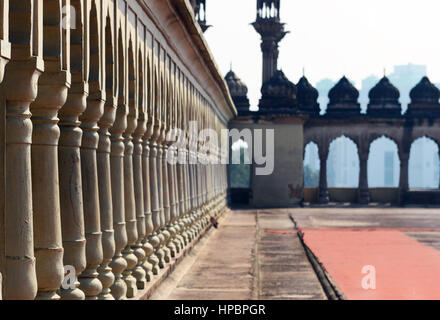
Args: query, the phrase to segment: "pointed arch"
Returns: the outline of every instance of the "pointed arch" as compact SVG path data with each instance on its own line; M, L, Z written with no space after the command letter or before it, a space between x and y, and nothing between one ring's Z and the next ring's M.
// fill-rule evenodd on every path
M70 32L70 68L72 75L72 82L76 82L81 83L88 80L86 75L86 71L85 69L88 64L88 55L84 54L85 47L84 30L83 2L79 0L71 0L71 4L77 14L76 13L75 25Z
M132 39L129 40L128 53L128 101L129 111L130 115L135 116L137 110L136 101L136 64L135 53Z
M328 187L358 187L359 183L359 178L360 164L357 145L352 139L344 135L343 135L330 142L329 151L327 162L327 171Z
M370 144L368 163L367 165L368 169L368 181L369 187L398 187L399 183L400 169L400 163L397 144L394 140L384 135L377 138Z
M143 52L141 48L139 48L138 51L138 91L137 98L138 112L143 115L146 113L145 102L146 101L145 96L145 91L146 93L144 82L145 77L144 70L144 56Z
M124 101L125 93L125 60L124 39L121 27L119 27L118 30L118 79L117 83L118 91L118 100L120 101Z
M304 149L304 187L318 187L319 183L320 162L319 155L319 147L315 142L311 141L306 146Z
M410 189L439 189L439 176L440 178L439 169L440 166L439 161L439 146L434 140L426 136L416 139L411 145L409 163L409 185Z
M89 53L90 57L89 66L89 75L88 79L91 86L91 91L95 91L99 90L100 74L100 47L99 24L98 12L96 6L95 1L92 1L92 5L90 13L89 24L89 37L90 41L89 46Z
M105 83L106 93L107 99L114 97L116 92L115 85L115 68L114 51L114 47L115 49L113 38L114 40L113 32L112 23L109 15L107 14L105 21L105 59L106 73Z

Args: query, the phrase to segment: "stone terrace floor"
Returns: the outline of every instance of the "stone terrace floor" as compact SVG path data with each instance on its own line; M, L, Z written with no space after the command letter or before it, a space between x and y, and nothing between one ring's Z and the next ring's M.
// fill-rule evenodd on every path
M401 252L389 247L389 242L393 242L395 238L384 237L383 243L373 232L369 233L373 238L367 238L366 246L373 239L372 243L382 249L383 257L377 255L373 258L383 261L381 267L392 272L392 276L399 277L399 273L392 263L402 265L402 276L407 277L414 273L418 273L419 280L415 277L416 286L426 280L423 275L434 274L440 267L440 209L408 208L297 208L290 209L240 210L230 211L220 221L219 229L210 231L156 291L150 299L214 300L263 299L326 299L326 296L305 252L297 233L296 227L304 231L306 244L310 241L312 251L324 265L335 283L347 298L393 298L393 290L402 291L406 288L390 288L382 297L378 282L378 295L365 296L356 286L360 287L362 277L361 270L337 267L345 261L356 261L356 253L361 253L359 259L369 257L366 250L362 250L363 245L353 241L350 252L350 238L346 241L337 237L334 243L328 242L329 246L319 246L330 241L329 232L351 231L359 236L359 232L372 231L393 231L392 235L402 236L411 246L412 250L408 257L421 257L422 267L406 260L405 246ZM422 284L410 298L418 298L417 293L424 297L440 298L436 290L424 288ZM355 279L356 285L346 287L346 282ZM346 251L352 256L343 256ZM426 274L419 270L428 270ZM340 289L347 288L347 293Z

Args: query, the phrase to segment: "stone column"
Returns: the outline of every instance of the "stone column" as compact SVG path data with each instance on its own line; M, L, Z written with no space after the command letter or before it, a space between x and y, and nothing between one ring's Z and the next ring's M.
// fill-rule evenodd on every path
M400 161L400 179L399 183L400 195L400 203L403 204L405 200L406 195L409 190L409 182L408 178L409 172L409 150L408 152L404 151L400 151L399 153Z
M37 292L37 284L34 251L33 213L32 196L31 161L32 121L29 107L37 95L38 79L44 68L44 64L42 60L36 57L20 59L13 45L11 62L6 65L4 81L2 85L2 93L5 98L6 106L6 119L5 132L6 136L5 177L6 184L5 197L5 215L4 219L5 235L5 253L4 300L17 300L34 299ZM23 225L23 221L28 221L27 225Z
M103 260L102 241L102 235L100 221L99 190L98 180L97 157L97 152L99 137L97 124L104 112L105 93L99 89L99 83L95 82L90 82L90 94L87 100L87 106L85 111L80 117L83 134L81 148L81 166L83 189L84 216L86 240L86 255L87 263L86 268L79 277L80 287L86 295L86 299L95 300L97 299L102 290L102 285L98 277L97 269Z
M370 201L369 191L368 180L368 170L367 166L368 158L368 152L362 151L359 155L360 163L359 184L359 200L360 204L368 204Z
M124 139L125 152L124 155L124 188L125 216L127 236L127 245L122 252L127 262L127 269L122 273L127 285L127 297L129 298L134 297L137 293L136 279L132 275L138 261L133 249L138 239L135 202L133 168L133 148L134 148L132 135L137 125L137 111L135 108L131 97L130 96L129 108L129 112L127 116L127 127L123 135Z
M160 239L158 235L158 232L161 226L160 209L159 189L158 174L157 164L158 150L155 140L151 140L150 145L149 172L150 171L151 204L152 216L153 229L154 233L150 236L150 241L154 249L154 253L149 256L149 261L152 265L152 270L154 275L157 275L159 272L159 252Z
M127 286L121 275L127 267L127 262L123 257L121 252L127 246L127 236L125 218L124 185L124 146L122 134L125 130L127 126L126 111L126 106L123 97L121 93L118 98L118 103L115 122L109 131L111 135L111 154L110 158L111 174L113 217L113 225L115 241L115 254L110 264L116 279L111 287L111 293L116 300L121 300L126 299L127 290Z
M38 290L36 299L47 300L56 300L61 299L57 292L63 280L64 273L59 194L58 145L60 130L58 126L58 112L66 101L71 79L69 60L70 56L70 30L62 29L60 25L62 21L61 10L62 3L58 0L48 0L43 3L43 16L38 19L43 25L43 33L50 36L43 37L43 54L45 62L45 72L40 76L38 84L38 94L36 100L30 105L33 127L31 152L33 208L34 238L34 249L36 260L36 267Z
M30 106L33 126L31 155L32 163L33 219L35 232L34 237L34 242L38 288L37 299L48 300L57 300L61 297L57 293L64 276L59 193L58 158L58 142L60 134L57 113L66 100L68 88L70 87L70 72L60 70L60 61L48 56L45 65L45 71L39 79L38 97ZM51 33L52 27L45 27L45 32Z
M159 268L164 268L165 264L165 252L163 248L165 237L163 233L163 229L165 226L165 217L163 196L163 165L162 167L163 161L163 147L161 143L163 138L160 138L157 141L157 155L156 159L157 161L156 165L157 175L157 184L159 204L159 216L158 214L159 222L159 230L157 231L157 235L160 242L158 247L156 251L156 255L159 260L158 264ZM163 134L160 132L159 138ZM163 127L164 123L162 123L161 128ZM160 130L163 132L163 129Z
M323 204L327 204L329 201L329 197L327 179L327 166L328 150L328 146L326 145L321 145L319 149L320 166L319 187L319 203Z
M9 21L16 22L10 24L11 59L5 68L4 79L1 85L1 95L4 102L5 129L5 156L4 160L5 184L4 196L6 200L4 204L4 251L3 298L7 300L15 300L34 299L37 292L37 283L35 266L34 247L31 164L32 124L30 110L30 105L37 96L39 77L44 70L44 63L41 57L41 38L37 35L42 32L38 19L42 19L41 14L42 2L35 4L29 0L11 1L9 5Z
M85 111L88 86L83 80L82 73L72 72L72 84L65 104L61 109L59 113L59 119L60 135L58 151L61 225L64 253L63 261L64 265L70 265L75 267L77 278L86 266L86 253L85 248L86 244L85 235L82 190L81 166L80 163L80 148L82 137L82 131L78 117ZM79 289L78 280L74 289L60 289L61 300L85 300L85 293Z
M146 285L146 272L143 267L146 257L146 253L143 241L145 241L146 235L146 223L145 218L143 180L143 143L142 139L147 129L144 111L140 109L143 108L142 100L139 104L139 116L137 122L137 127L133 135L134 148L133 163L134 189L136 212L137 229L138 237L133 249L138 261L133 273L133 275L136 279L138 289L144 289Z
M144 202L145 222L145 237L142 242L146 257L142 266L146 273L146 277L147 281L151 281L153 277L153 266L150 261L154 252L154 248L150 242L150 238L154 230L153 219L152 221L151 198L151 192L152 187L150 177L150 139L153 133L153 130L151 122L148 122L147 130L143 138L142 172L143 180L143 198ZM148 118L150 119L152 118L151 113Z
M79 117L86 109L89 88L86 79L84 66L88 57L84 53L85 43L83 26L75 29L70 30L70 51L72 83L68 92L67 101L59 112L59 118L60 136L58 150L59 180L61 225L64 252L63 261L65 266L70 265L74 267L76 272L76 278L86 268L86 246L84 220L81 170L80 159L80 147L83 133L80 127ZM77 280L74 289L60 289L61 300L85 300L85 293L79 289L79 283ZM77 12L81 12L82 8L80 1L71 1Z
M111 172L110 156L111 152L111 143L109 129L113 126L116 115L117 102L113 95L113 88L107 88L107 98L104 107L104 112L103 116L98 123L99 127L99 141L97 153L98 180L99 186L99 198L102 239L103 259L102 263L98 269L99 275L99 279L103 286L102 292L98 295L100 300L115 300L111 294L110 289L116 279L109 265L115 253L115 242L113 224L113 206L112 195Z
M170 222L171 214L170 196L169 181L170 183L169 176L168 163L167 158L168 150L168 146L165 140L163 142L162 167L162 178L163 196L164 212L163 210L164 217L164 221L163 228L162 232L164 239L162 244L164 252L164 259L165 263L169 263L171 260L171 250L167 246L171 235L168 228ZM167 131L164 131L165 136ZM166 116L170 116L169 114Z

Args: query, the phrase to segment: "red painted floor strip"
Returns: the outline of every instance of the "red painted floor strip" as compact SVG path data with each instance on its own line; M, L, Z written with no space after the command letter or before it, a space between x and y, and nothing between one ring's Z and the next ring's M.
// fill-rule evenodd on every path
M417 300L422 299L435 300L440 299L440 252L434 249L414 240L397 230L383 230L379 229L373 230L302 229L305 243L320 260L337 285L348 299L361 300L407 300L412 299ZM362 286L362 279L367 275L362 273L363 266L374 266L376 273L376 290L365 290Z

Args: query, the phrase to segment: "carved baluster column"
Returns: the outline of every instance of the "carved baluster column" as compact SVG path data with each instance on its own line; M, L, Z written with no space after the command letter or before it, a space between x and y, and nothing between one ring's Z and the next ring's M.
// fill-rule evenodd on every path
M84 35L84 22L83 17L77 17L75 28L71 30L70 48L72 84L68 92L67 101L59 112L59 120L60 136L58 150L60 205L61 224L64 253L63 262L65 266L69 265L74 266L77 278L86 266L86 245L84 221L83 201L80 156L80 149L83 133L80 127L79 116L86 110L88 92L89 90L84 68L88 56L84 55L85 40ZM79 287L80 283L76 281L74 289L60 289L61 300L85 300L85 294ZM71 4L77 12L83 12L82 2L78 0L72 0Z
M182 247L183 248L187 245L189 241L188 236L186 229L187 214L188 210L187 194L187 190L186 169L188 165L187 148L188 144L187 133L187 115L188 111L187 96L187 80L182 74L182 101L180 125L181 126L180 137L181 141L179 153L178 171L180 183L179 186L180 214L179 224Z
M176 231L174 224L176 220L176 201L175 194L174 171L174 167L173 160L175 152L174 142L165 138L165 144L167 149L164 164L165 164L168 177L166 185L169 203L169 209L166 217L167 219L166 238L166 246L168 250L167 262L170 262L172 258L176 256L176 248L174 242ZM169 74L168 87L168 111L167 122L168 132L166 132L167 136L176 129L175 95L177 90L176 85L176 70L175 65L170 59L169 64L169 70L167 73Z
M143 139L143 150L142 165L143 187L144 210L145 214L145 238L142 242L146 257L142 266L146 273L146 277L147 281L151 281L153 277L153 265L150 261L150 259L154 259L153 255L154 251L153 245L150 241L154 230L152 215L152 198L151 194L153 186L151 185L150 172L150 140L153 134L152 114L148 113L147 129ZM147 88L151 95L151 88ZM147 112L144 112L144 116L146 116ZM147 111L151 112L151 108Z
M182 116L182 110L183 106L182 101L182 73L177 69L176 84L176 92L174 104L174 112L175 116L174 127L177 131L176 140L177 138L177 145L174 149L174 158L176 162L173 166L174 192L174 216L173 231L174 229L173 242L176 255L180 253L183 248L183 239L181 235L182 229L181 219L182 215L182 201L180 188L182 187L182 181L180 175L180 154L182 130L181 126Z
M163 210L164 218L164 222L163 227L162 234L164 238L163 242L164 258L165 263L169 263L171 260L171 250L167 246L169 240L171 235L168 229L168 226L170 222L170 213L171 209L170 205L169 180L168 162L167 158L168 148L167 142L164 140L162 145L163 149L162 160L162 178L163 196L164 212ZM169 128L167 124L164 131L165 136ZM169 111L167 108L167 116L170 116Z
M137 279L137 289L144 289L146 285L146 272L143 267L146 257L146 252L143 242L146 237L146 223L145 218L143 180L143 140L142 140L147 128L144 107L143 95L144 95L142 62L141 55L139 55L139 80L137 102L139 115L136 129L133 134L134 151L133 160L134 192L135 199L137 228L138 237L134 247L134 253L138 260L137 264L132 275Z
M9 20L16 22L10 24L11 59L5 68L4 79L1 85L1 94L5 104L5 165L5 187L4 232L5 257L3 273L3 298L7 300L15 300L34 299L37 292L37 283L35 266L34 245L31 167L32 124L30 110L30 104L36 99L38 88L38 80L44 69L44 63L41 58L42 32L40 24L42 4L41 2L34 4L32 0L10 1Z
M122 135L127 126L127 114L123 88L124 88L123 75L123 65L121 65L121 59L119 59L119 92L115 123L109 131L111 135L111 154L110 158L111 174L113 217L113 223L115 242L115 254L110 264L116 279L111 287L111 293L116 300L121 300L126 299L127 290L127 286L121 275L127 267L127 263L122 254L122 250L127 246L127 237L125 217L124 186L124 144Z
M63 261L65 265L73 265L75 268L77 278L86 266L86 241L85 237L81 171L80 156L80 148L82 137L82 131L80 127L79 116L85 111L88 88L87 82L83 81L83 76L82 72L72 72L72 84L65 104L61 109L59 113L59 119L60 135L58 151L60 194L60 207L62 234L64 253ZM61 300L85 300L85 293L80 289L78 280L74 289L60 289ZM76 49L82 50L82 45L78 44L72 47L73 52L78 53Z
M156 141L160 131L160 120L158 119L157 108L154 119L155 120L151 124L154 128L154 134L150 142L150 149L149 168L150 176L151 204L153 228L153 232L150 238L150 241L154 249L154 253L149 256L149 261L152 265L152 270L154 275L157 275L159 272L159 259L160 251L159 253L160 240L158 233L161 225L160 198L159 180L158 178L159 172L157 164L158 162L158 147Z
M113 95L113 82L108 80L107 97L104 107L104 114L98 123L99 127L99 141L97 153L98 180L99 186L100 213L102 237L103 259L102 263L98 269L99 274L99 278L103 286L103 289L99 296L99 300L115 300L109 291L115 280L112 269L109 265L115 253L115 242L113 224L113 206L112 195L111 172L110 158L111 148L111 143L109 130L113 125L115 120L117 104L116 98ZM107 76L112 78L113 74L112 70L113 64L107 66ZM107 53L107 58L111 60L111 56ZM111 50L111 47L107 47L107 50ZM107 64L112 63L107 60Z
M99 90L99 84L95 82L90 83L90 94L87 100L87 106L86 110L80 118L83 135L81 147L81 167L83 188L84 216L86 240L86 253L87 263L86 268L80 276L80 287L86 295L86 299L96 299L102 290L102 285L98 277L97 269L102 262L103 258L102 243L102 235L100 221L99 190L98 180L97 157L97 152L99 137L97 124L103 113L103 108L105 100L105 93Z
M37 299L50 300L56 300L60 298L57 292L62 282L64 273L63 264L63 254L61 228L59 194L58 155L58 143L60 132L58 125L58 110L65 104L71 80L68 57L63 55L63 50L70 49L63 47L62 38L66 37L69 41L69 30L62 34L61 21L61 8L59 0L48 0L43 3L43 15L44 33L51 37L44 37L44 48L45 72L40 76L38 84L38 95L36 99L30 106L33 126L31 155L33 207L34 239L38 288Z
M97 152L99 140L98 128L98 123L104 113L105 93L101 86L102 81L101 54L102 48L100 26L101 20L98 13L99 11L94 1L89 14L89 18L86 21L88 25L85 30L88 30L90 40L89 47L90 60L89 83L89 95L87 99L87 106L85 112L80 116L81 126L83 133L80 154L81 152L81 166L83 190L83 196L84 216L86 240L86 255L87 263L86 268L79 277L80 287L84 292L87 300L96 300L102 289L102 285L99 279L97 269L103 260L102 237L100 218L99 189L97 159Z
M146 126L146 130L142 142L143 151L142 156L143 198L144 204L145 226L145 237L142 243L146 257L142 266L146 273L146 280L151 281L153 277L153 264L149 261L154 258L153 256L154 250L151 239L154 229L152 214L152 191L153 187L151 183L150 174L150 142L153 135L154 126L153 121L154 117L152 103L153 105L153 86L151 70L151 39L147 39L147 52L146 67L147 65L145 93L143 95L145 98L145 102L143 115Z
M329 201L329 196L327 184L327 167L328 149L328 145L326 144L321 144L320 148L319 149L320 167L319 186L319 203L323 204L327 204Z
M137 293L136 279L132 275L133 271L136 266L138 261L133 249L138 239L134 189L133 164L133 148L134 148L132 135L136 128L137 124L137 111L134 105L134 100L135 80L132 68L134 68L133 62L130 56L129 69L129 112L127 116L127 127L123 135L125 148L124 159L124 181L125 215L127 238L127 245L122 252L127 262L127 269L122 273L127 284L127 298L134 297ZM133 54L131 48L129 50L129 55Z

